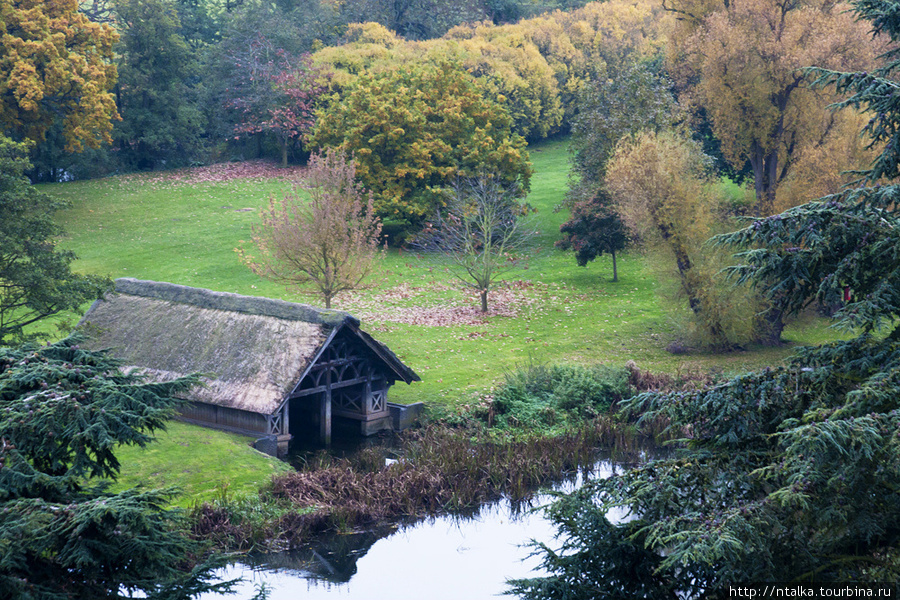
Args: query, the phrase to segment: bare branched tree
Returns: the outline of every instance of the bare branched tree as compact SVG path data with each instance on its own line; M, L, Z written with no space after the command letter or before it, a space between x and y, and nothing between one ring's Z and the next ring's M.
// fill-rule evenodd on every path
M355 179L355 163L343 153L333 152L329 154L315 154L310 158L307 176L297 187L308 191L309 200L298 194L296 189L281 200L272 197L267 209L263 210L260 224L253 227L252 241L259 251L259 258L249 255L243 246L237 249L241 261L255 273L267 279L285 284L290 289L307 293L311 287L323 296L326 308L331 308L331 301L337 294L360 287L382 253L379 246L382 224L374 214L372 196Z
M446 204L415 239L414 246L426 253L445 257L449 260L451 272L467 286L475 289L480 295L482 312L488 312L488 295L499 276L522 263L537 232L524 219L528 208L519 202L520 193L518 187L505 184L496 176L482 176L458 181L446 195Z

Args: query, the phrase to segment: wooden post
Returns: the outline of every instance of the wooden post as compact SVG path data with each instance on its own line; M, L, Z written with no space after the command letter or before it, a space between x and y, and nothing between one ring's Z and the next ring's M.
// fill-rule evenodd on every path
M325 391L322 397L320 408L320 437L321 441L326 447L331 445L331 381L331 375L330 370L327 374L326 387Z

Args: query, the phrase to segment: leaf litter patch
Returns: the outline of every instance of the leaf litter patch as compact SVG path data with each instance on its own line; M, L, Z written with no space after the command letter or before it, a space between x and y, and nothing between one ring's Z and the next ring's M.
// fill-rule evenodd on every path
M471 290L452 299L441 300L439 304L410 305L436 293L457 289L437 282L422 286L416 286L405 283L379 294L354 294L344 299L352 313L363 321L369 322L392 323L430 327L444 327L482 325L495 318L517 317L524 311L558 298L551 295L549 286L528 281L517 280L503 283L490 292L488 298L489 311L485 313L480 310L480 298Z
M296 166L282 167L277 163L260 159L236 163L221 163L200 167L193 167L146 174L137 174L127 175L120 178L123 183L140 183L151 184L168 183L188 185L194 185L204 183L225 183L236 179L275 180L297 181L305 175L306 167Z

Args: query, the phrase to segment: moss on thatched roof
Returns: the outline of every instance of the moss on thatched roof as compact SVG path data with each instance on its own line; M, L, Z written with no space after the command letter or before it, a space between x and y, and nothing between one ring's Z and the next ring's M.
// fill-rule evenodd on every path
M328 309L322 309L307 305L260 297L253 297L162 282L139 280L131 278L120 278L115 281L115 289L117 293L182 303L198 307L235 312L244 314L266 316L282 319L336 327L348 321L358 326L360 321L347 312Z
M276 411L287 394L295 387L331 331L345 323L354 328L359 322L347 313L263 298L249 297L165 283L120 278L116 283L116 294L94 303L79 325L88 337L88 345L94 349L108 349L128 367L143 370L152 380L166 380L196 372L203 373L205 386L194 388L190 399L269 415Z

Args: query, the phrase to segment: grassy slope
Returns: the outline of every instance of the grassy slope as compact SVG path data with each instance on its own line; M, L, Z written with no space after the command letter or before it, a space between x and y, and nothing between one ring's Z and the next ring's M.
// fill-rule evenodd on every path
M556 140L531 148L536 173L528 200L536 209L542 249L526 270L511 271L505 278L516 283L513 290L497 294L494 303L518 316L493 316L467 324L431 327L397 320L426 317L442 322L478 303L445 272L408 253L389 251L370 288L338 299L335 306L358 314L368 328L423 377L421 384L395 386L390 393L395 401L464 404L500 380L506 371L527 361L623 363L631 358L644 368L674 372L680 369L716 367L731 372L778 362L791 352L789 348L759 349L725 355L701 354L674 357L663 350L678 335L677 308L663 298L657 274L662 266L635 252L620 257L620 282L610 283L611 263L606 256L584 268L577 267L571 255L552 248L565 214L552 211L566 193L568 165L565 141ZM42 186L44 192L70 201L73 207L59 216L70 237L64 243L79 255L78 270L173 282L225 291L315 303L317 298L299 296L258 278L238 262L234 248L250 236L249 230L270 194L282 194L291 188L285 181L238 179L222 183L188 183L160 181L158 177L133 176ZM123 483L179 484L195 497L209 497L223 480L230 482L231 491L251 489L268 478L273 463L246 447L246 440L178 424L154 447L141 451L123 449ZM820 320L808 320L785 331L785 338L797 343L817 343L831 336ZM209 469L211 462L236 450L242 458L229 459Z
M373 287L336 300L336 306L361 315L363 323L423 377L421 384L395 386L391 393L394 400L460 403L502 378L504 372L527 360L623 363L631 358L642 367L674 372L680 369L718 367L730 372L777 362L790 352L789 348L759 349L726 355L702 354L674 357L663 350L678 335L677 310L663 298L658 281L658 266L639 253L627 253L619 259L620 282L610 283L611 263L605 256L582 269L576 265L571 255L551 248L566 214L552 211L565 194L568 166L565 140L546 142L530 149L536 172L528 201L539 210L535 219L541 231L541 254L531 261L528 269L507 273L507 280L523 282L500 303L518 313L518 318L496 316L468 325L430 326L395 321L435 313L440 320L444 308L475 306L477 301L444 272L410 254L391 249L373 281ZM44 191L71 201L74 207L61 216L71 238L65 243L81 257L76 267L84 271L159 280L245 294L266 296L315 303L317 298L299 296L255 276L238 262L234 247L250 237L249 230L270 194L283 194L290 186L284 181L235 180L225 183L154 183L133 177L43 186ZM821 322L813 320L788 328L784 337L798 343L816 343L829 336Z
M182 492L175 500L174 505L189 507L195 502L209 500L226 492L230 498L252 495L275 473L291 469L287 464L262 454L248 446L250 439L243 436L216 431L179 422L168 424L167 431L158 434L156 442L144 447L121 447L116 453L124 469L112 490L120 490L141 485L147 488L179 487Z

